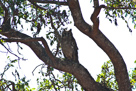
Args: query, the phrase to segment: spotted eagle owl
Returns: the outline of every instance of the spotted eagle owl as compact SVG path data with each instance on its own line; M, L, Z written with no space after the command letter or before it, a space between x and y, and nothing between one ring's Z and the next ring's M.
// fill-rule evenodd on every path
M61 45L62 51L64 55L64 57L68 60L73 60L74 61L79 62L78 59L78 50L77 52L78 48L76 42L71 31L73 29L71 29L68 31L64 30L62 33L62 38Z

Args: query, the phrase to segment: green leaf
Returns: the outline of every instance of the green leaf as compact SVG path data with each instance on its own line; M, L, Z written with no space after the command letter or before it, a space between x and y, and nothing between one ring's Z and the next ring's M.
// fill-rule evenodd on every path
M11 63L13 63L17 62L17 60L12 60Z
M136 60L133 62L136 63Z
M5 41L1 39L0 38L1 43L5 43Z

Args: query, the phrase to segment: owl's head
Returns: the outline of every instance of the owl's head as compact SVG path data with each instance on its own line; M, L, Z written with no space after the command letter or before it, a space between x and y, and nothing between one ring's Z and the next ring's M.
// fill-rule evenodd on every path
M68 30L64 29L64 31L62 33L62 38L68 37L72 36L72 29Z

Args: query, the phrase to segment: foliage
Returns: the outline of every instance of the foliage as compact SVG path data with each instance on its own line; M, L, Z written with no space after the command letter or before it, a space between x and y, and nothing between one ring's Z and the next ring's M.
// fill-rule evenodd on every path
M117 81L116 82L115 78L114 74L115 76L113 66L110 60L106 62L102 65L101 75L100 73L97 77L97 80L96 81L101 83L103 85L109 88L112 88L114 90L118 90Z
M30 27L27 27L27 30L30 30L32 33L33 37L35 37L40 33L41 29L41 27L45 27L44 28L48 27L49 28L45 31L44 32L46 35L47 39L51 40L50 41L50 44L53 45L56 40L56 37L54 35L54 31L52 27L49 25L51 24L50 17L54 18L53 19L53 23L57 29L61 31L62 29L59 27L64 26L67 24L69 24L71 23L68 18L70 14L69 10L64 8L62 9L60 5L58 4L36 4L32 2L25 0L1 0L1 3L6 6L3 7L8 8L8 13L10 17L11 24L9 25L13 25L10 27L21 30L24 29L24 24L20 22L25 21L25 23L30 25ZM0 19L3 20L6 15L4 15L4 9L1 5L0 8Z
M42 65L41 69L39 73L40 75L41 73L41 77L39 78L37 78L37 82L38 86L37 90L40 91L50 91L54 90L59 91L66 89L64 90L66 91L72 90L71 91L82 89L80 90L83 91L83 90L79 84L78 83L77 79L72 75L68 73L64 72L60 72L59 74L55 75L54 71L58 71L53 69L55 68L49 67L45 67L45 65ZM17 91L15 90L20 91L33 91L36 89L34 88L30 88L29 84L30 82L30 80L26 80L26 77L20 78L20 73L18 72L16 67L15 67L15 63L17 63L17 60L10 60L8 56L9 62L5 67L3 72L0 75L1 76L0 81L0 90L10 90ZM8 72L8 70L11 70L13 68L16 68L11 72L13 77L14 78L16 79L13 81L9 80L5 78L7 72L9 76L10 75L12 75L9 73ZM45 72L44 68L48 70Z
M133 87L133 89L136 89L136 66L129 75L131 84ZM134 63L136 64L136 60Z
M20 78L20 74L15 66L15 65L17 62L17 60L11 60L10 57L7 57L9 61L5 67L4 66L4 71L2 72L0 72L0 91L6 91L10 90L11 91L32 91L36 89L34 88L30 89L29 84L30 81L25 79L27 78L26 77ZM14 80L10 80L6 79L6 74L10 75L10 77L14 76L12 77L16 79ZM11 70L12 69L12 72L10 72L9 74L9 70ZM13 70L12 68L13 68L15 69ZM13 74L11 75L10 73L11 73Z
M82 91L83 91L83 90L79 84L76 78L71 74L64 72L59 72L51 67L47 67L47 71L46 72L41 70L39 73L40 74L41 74L43 75L39 78L37 78L38 90L39 91L44 91L42 90L47 91L53 91L51 90L59 91L63 90L68 91L76 91L74 90L78 91L80 89Z
M102 65L102 69L101 72L97 77L96 81L100 83L104 86L109 87L107 88L111 88L116 91L118 90L118 86L117 82L115 78L114 68L112 62L111 64L111 60L110 60L106 62ZM135 78L136 74L136 70L132 70L132 73L129 73L130 80L132 88L135 89L136 89L136 86L135 88L136 84L136 79Z
M132 20L133 25L134 23L134 28L136 28L136 10L132 8L136 8L136 4L135 4L134 0L133 1L131 0L101 0L104 1L106 3L107 7L105 10L106 18L110 20L108 21L114 22L116 26L117 24L118 26L117 18L121 18L126 23L128 28L131 33L132 31L130 27L129 26L129 22L128 24L127 18L131 18Z
M41 70L37 73L41 74L41 77L38 77L37 80L37 86L38 84L37 90L40 91L53 91L51 90L59 91L63 90L68 91L83 91L83 89L79 84L76 78L71 74L65 72L61 72L57 73L58 71L51 67L48 67L43 64L41 66ZM14 67L15 69L15 63L18 61L16 60L10 60L10 62L5 66L4 70L0 75L1 76L0 81L0 90L12 90L14 89L20 91L33 91L37 89L33 88L32 88L29 86L30 80L26 80L26 77L20 78L20 73L19 73L16 68L13 72L11 72L15 79L15 81L10 81L12 80L5 79L6 72L12 68ZM110 60L106 62L102 65L102 68L101 72L97 77L96 81L102 84L102 85L112 89L116 91L118 90L117 80L116 82L115 77L113 66ZM131 73L129 73L130 80L132 88L135 89L136 89L136 70L135 68ZM9 57L8 58L9 60Z

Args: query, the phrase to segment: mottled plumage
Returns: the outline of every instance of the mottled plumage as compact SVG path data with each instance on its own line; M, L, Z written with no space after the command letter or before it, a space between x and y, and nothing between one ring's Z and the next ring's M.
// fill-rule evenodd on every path
M64 30L62 33L62 38L61 45L62 51L64 55L64 57L68 60L73 60L74 61L79 62L78 59L78 50L77 52L78 48L76 42L71 31L71 29L68 31Z

